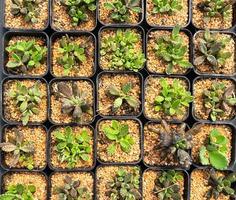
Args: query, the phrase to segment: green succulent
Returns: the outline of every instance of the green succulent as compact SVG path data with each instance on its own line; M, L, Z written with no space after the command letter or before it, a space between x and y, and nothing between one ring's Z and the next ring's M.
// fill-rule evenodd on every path
M206 140L205 145L201 146L199 153L199 155L200 161L202 165L210 165L219 170L224 170L227 168L228 164L226 154L228 150L227 144L229 143L228 139L217 129L213 129L210 133L209 137Z
M134 167L132 171L130 172L121 167L120 167L117 172L115 176L112 181L108 182L106 186L107 190L106 195L107 196L112 200L118 200L122 199L129 200L140 200L141 198L141 194L139 190L140 178L140 174L139 169L138 167Z
M158 13L163 14L173 15L172 14L177 12L177 11L181 10L183 6L182 5L182 1L180 0L152 0L152 2L154 5L154 7L152 13L154 14Z
M111 10L111 12L110 16L113 21L118 22L129 22L130 14L131 11L136 13L140 13L141 12L141 8L139 7L140 1L141 0L117 0L113 2L106 2L104 5L106 9Z
M204 37L200 40L199 46L197 47L197 51L199 55L195 60L194 63L197 66L204 64L208 64L214 72L220 68L224 67L226 60L232 56L232 53L225 50L226 46L229 42L231 38L218 39L217 36L220 33L211 33L207 28L204 33Z
M155 53L158 58L164 61L167 65L166 69L166 73L169 74L173 73L173 68L177 66L181 67L182 68L191 68L192 64L187 60L186 61L185 54L187 53L188 49L187 45L184 44L184 42L183 38L180 34L180 26L175 26L170 36L167 35L159 37L156 42L156 44L154 50Z
M32 40L24 41L18 41L15 43L7 47L6 50L9 54L9 60L6 65L8 71L15 74L24 73L33 69L41 66L46 60L47 48L39 45L33 38Z
M184 107L189 107L189 103L193 101L193 97L190 92L185 89L185 88L178 79L174 79L172 84L168 83L167 79L161 77L160 82L161 90L159 95L155 97L154 104L154 108L156 112L163 111L166 115L171 116L176 115L183 114L183 111Z
M67 8L67 12L70 17L72 22L72 26L77 26L83 22L89 21L88 20L88 13L96 10L96 1L94 0L60 0L61 3Z
M85 161L85 162L89 160L89 156L92 151L92 149L90 143L92 139L89 135L87 131L85 130L78 134L73 133L73 132L72 128L68 126L69 127L65 127L64 131L56 130L54 134L55 139L56 143L55 149L57 153L58 159L61 163L66 162L69 168L74 168L79 160Z
M29 122L30 117L33 115L38 115L40 111L39 108L40 103L43 96L40 91L40 87L39 89L41 83L38 80L32 87L28 87L22 84L21 82L17 81L16 86L16 90L12 90L9 95L15 102L15 104L18 108L21 113L21 120L24 126L25 125Z
M118 70L129 70L136 71L140 70L143 66L146 60L144 55L142 51L136 48L136 44L138 43L141 38L139 34L134 32L133 30L126 30L118 29L114 35L104 38L101 43L100 54L102 59L105 57L106 60L108 60L108 67L109 69Z
M112 120L111 125L104 125L102 126L102 130L104 133L106 137L111 143L107 148L107 151L109 155L114 155L116 151L117 146L120 146L122 151L126 152L124 153L129 153L131 150L133 144L135 143L133 138L129 131L129 127L127 124L123 124L120 122L116 120Z

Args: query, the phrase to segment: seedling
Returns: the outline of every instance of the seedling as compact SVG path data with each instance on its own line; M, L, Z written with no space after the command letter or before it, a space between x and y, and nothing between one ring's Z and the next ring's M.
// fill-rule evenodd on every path
M126 152L124 153L129 153L131 150L133 143L134 145L134 140L129 131L129 128L127 124L122 124L116 120L112 120L112 121L111 125L103 125L102 130L104 133L107 139L113 143L107 147L107 151L109 155L114 155L118 146L120 146L122 151Z
M18 41L15 43L7 47L6 50L9 54L9 60L6 65L7 69L14 74L25 73L28 71L30 71L34 68L38 68L39 67L45 62L46 58L47 48L45 47L40 46L33 38L32 40L24 41Z
M161 77L160 82L161 88L162 88L160 93L155 99L154 104L154 108L156 112L163 111L166 115L170 116L183 114L183 111L184 107L189 107L189 103L192 102L193 98L190 92L186 90L179 80L175 79L174 79L172 84L168 83L167 79Z
M204 64L208 64L214 72L220 68L224 67L226 60L232 56L232 53L225 50L226 46L229 42L230 38L218 39L217 37L217 33L211 33L207 28L204 33L204 37L200 40L199 46L197 49L198 54L199 52L199 56L195 58L194 64L197 66Z
M105 57L108 61L108 68L116 70L128 70L137 71L142 68L146 60L144 55L141 50L136 47L136 45L141 39L140 35L132 30L124 30L118 29L115 34L102 39L100 52L101 56L101 57Z
M125 22L129 21L130 14L131 11L136 13L140 13L141 12L141 8L139 6L140 0L117 0L113 2L107 2L104 4L106 9L111 10L111 12L110 16L113 21L118 22Z
M184 45L184 41L182 36L181 36L179 32L180 30L180 26L175 26L170 36L165 35L158 38L154 49L156 56L162 60L167 64L166 72L167 74L171 74L173 72L173 68L177 66L181 67L182 68L191 68L192 64L187 60L186 61L185 55L188 50L188 49L187 45Z
M154 7L152 13L154 14L158 13L162 14L166 14L171 15L182 9L182 1L180 0L152 0L152 2L154 5Z
M35 83L32 87L29 87L29 88L18 81L16 85L16 89L11 91L10 92L10 96L15 102L15 104L18 108L21 113L21 120L23 124L24 125L25 125L29 122L30 116L39 114L39 112L40 112L38 108L42 98L43 97L39 89L40 83L39 81Z
M70 17L72 22L72 26L77 26L84 22L88 21L88 13L96 10L96 1L94 0L60 0L61 4L65 6L67 8L67 12Z
M55 188L55 193L59 195L58 196L60 200L68 199L75 200L73 199L80 200L85 199L87 200L92 199L90 192L89 193L88 188L84 187L80 187L80 183L81 184L79 180L73 180L70 176L66 175L64 181L64 186Z
M176 200L181 200L182 198L180 194L180 187L178 183L178 182L183 180L184 178L180 171L178 172L174 170L170 170L166 171L162 171L161 173L161 176L156 178L153 193L161 200L173 199Z
M106 194L109 198L113 200L120 199L139 200L141 199L141 195L139 189L140 178L139 169L138 167L134 167L134 169L130 172L120 167L112 181L108 182L106 186L108 190L106 193Z
M54 134L56 145L55 149L58 155L58 159L61 163L65 162L67 163L69 168L74 168L79 160L85 161L85 162L89 160L89 155L92 151L90 143L92 139L88 134L89 133L85 130L78 134L73 133L73 131L71 127L65 127L65 131L63 132L59 130L57 130Z
M235 86L233 85L229 87L226 87L225 84L221 83L214 82L211 86L211 88L207 90L204 90L203 95L204 107L206 110L206 114L209 115L209 116L212 121L216 121L219 116L223 116L225 112L229 112L230 113L234 112L234 108L236 104Z
M204 165L210 165L219 170L223 170L227 168L228 164L226 154L228 150L227 144L229 143L228 139L222 134L220 133L218 129L214 129L210 132L210 136L207 139L205 145L203 145L200 149L199 155L201 164Z

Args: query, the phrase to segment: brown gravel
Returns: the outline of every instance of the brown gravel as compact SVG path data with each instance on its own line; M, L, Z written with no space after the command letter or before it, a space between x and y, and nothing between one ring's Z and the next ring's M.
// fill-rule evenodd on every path
M15 102L9 95L10 91L15 91L16 89L17 81L19 81L24 85L29 88L33 86L36 82L36 80L24 79L12 79L6 81L3 86L4 89L3 94L3 114L6 120L11 121L17 122L21 122L21 112L20 112L18 107L15 106ZM41 101L38 107L39 111L40 111L38 115L34 114L30 116L30 118L29 122L41 122L46 121L47 117L47 85L42 81L40 82L40 86L39 88L42 95Z
M166 73L166 69L168 64L164 61L158 57L156 56L155 51L156 53L155 47L157 43L155 42L159 39L158 38L169 35L170 37L171 33L170 31L161 31L157 30L159 31L151 31L148 37L147 50L147 68L150 72L155 73ZM189 52L189 38L184 32L180 32L181 37L182 36L184 43L188 48L187 52L185 54L184 58L188 60L190 59ZM180 67L181 66L174 66L173 70L173 74L185 74L188 69Z
M56 129L51 132L51 150L50 148L51 156L51 161L50 159L51 164L54 168L67 169L69 169L67 164L69 164L66 162L60 162L58 155L55 148L56 148L56 144L57 144L55 139L54 134L56 130L64 131L64 129L65 128L61 127L57 129ZM78 161L75 166L75 168L87 168L92 167L95 161L94 158L94 142L93 138L90 142L90 145L92 150L89 156L89 160L88 161L78 160ZM80 134L83 130L86 130L88 134L92 139L93 137L93 130L88 126L72 126L73 134L76 135Z
M50 200L59 200L59 198L55 191L57 187L64 187L64 178L67 176L71 177L72 179L77 181L78 180L80 181L80 185L79 188L81 188L86 187L91 195L94 195L93 184L94 186L94 179L91 173L87 172L75 172L69 173L71 172L63 173L57 173L59 172L55 173L51 176L51 189L50 187L51 193ZM92 200L92 197L88 199L82 199L85 200Z
M88 45L87 50L88 48L88 55L86 55L86 61L79 64L74 65L70 72L67 76L74 77L91 77L94 72L94 68L95 62L94 64L95 50L95 43L93 39L88 41L89 36L86 36L82 35L84 36L74 37L70 37L70 38L75 44L79 45L85 42L87 40L86 45ZM57 60L59 58L63 56L64 55L58 52L60 51L57 50L60 46L59 40L60 42L61 37L57 39L56 39L52 46L52 73L57 77L61 77L65 76L63 66L58 63Z
M11 185L22 184L29 185L33 185L36 187L36 191L34 194L34 198L37 200L46 200L47 198L47 181L45 177L42 173L30 172L13 172L9 173L9 172L3 176L3 187L5 191L7 187Z
M109 73L111 74L105 74L101 75L98 81L98 112L102 115L138 115L141 109L141 103L137 110L133 110L127 103L123 103L120 109L119 109L114 113L112 110L112 106L115 99L115 98L107 94L107 89L111 86L111 82L116 87L121 89L122 85L131 82L133 87L130 92L129 94L136 98L137 99L141 100L141 83L140 79L138 75L128 74L115 74Z
M72 26L72 24L70 16L68 15L66 7L64 6L60 3L60 0L52 0L52 28L57 29L55 30L64 31L62 30L69 31L75 30L84 31L92 31L96 26L96 11L92 12L88 12L88 21L84 22L82 22L77 26L76 27Z
M20 29L37 29L41 30L46 28L49 19L48 12L48 7L49 1L45 0L42 0L39 6L38 10L40 11L39 13L38 22L36 23L29 23L25 22L23 17L21 15L19 16L15 16L11 14L10 9L11 11L12 0L5 0L5 22L5 27L9 28Z
M182 26L186 26L187 25L189 16L188 11L188 0L183 0L182 3L182 9L178 11L172 15L164 14L152 14L152 11L154 7L153 0L147 0L147 5L146 10L147 8L146 14L147 22L152 26L174 26L178 24Z
M97 154L99 158L100 159L105 162L135 162L139 160L141 156L140 142L141 138L141 134L140 130L141 128L139 123L135 120L118 120L119 122L123 124L127 124L129 127L129 132L131 136L132 136L134 140L134 144L132 145L130 153L126 153L121 149L120 145L117 145L115 154L111 156L107 152L107 148L110 144L114 143L107 139L102 129L103 126L111 126L111 124L112 120L102 120L98 125L98 131L97 135L98 139L97 146Z
M222 79L198 79L193 86L193 97L194 95L193 106L194 110L193 114L194 114L196 118L206 120L210 117L205 112L206 110L203 103L203 91L206 90L210 89L213 83L216 82L220 83L224 83L227 88L233 84L234 84L232 80ZM225 112L223 116L219 116L218 115L217 120L224 120L231 119L234 115L235 117L235 110L233 113L229 112ZM222 92L223 94L223 91Z

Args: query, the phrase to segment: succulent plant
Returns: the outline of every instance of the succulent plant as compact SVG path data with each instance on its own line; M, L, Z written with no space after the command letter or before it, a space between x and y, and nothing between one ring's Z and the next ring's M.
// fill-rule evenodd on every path
M40 0L11 0L12 4L11 5L11 14L15 16L22 16L25 22L37 23L38 21L39 13L40 15L39 4L43 2Z
M28 87L18 81L16 84L16 89L11 91L10 92L9 96L14 100L16 105L21 113L21 120L24 126L25 125L29 122L30 116L39 114L40 110L38 108L42 98L43 98L43 96L40 91L40 81L37 81L32 87Z
M44 63L46 59L47 48L43 47L36 43L36 42L33 38L32 40L24 41L18 41L15 43L7 47L6 50L9 54L9 60L6 64L7 70L13 74L26 73L26 72L38 67Z
M225 112L227 112L232 114L235 112L236 100L236 94L235 87L234 85L227 87L222 83L214 82L211 86L211 88L203 91L203 101L206 114L209 116L212 121L216 121L219 116L223 116Z
M185 89L185 88L178 79L174 79L172 84L168 83L167 79L161 77L160 82L161 90L159 95L155 98L154 104L154 108L156 112L163 111L166 115L171 116L176 115L183 114L183 111L184 107L189 107L189 103L192 102L193 98L190 92Z
M166 14L171 15L176 12L182 9L182 1L180 0L152 0L152 2L154 5L154 7L152 13L154 14L158 13L162 14Z
M153 191L154 194L161 200L167 200L171 199L176 200L181 200L182 198L180 194L180 186L178 183L178 182L183 180L184 178L181 172L180 172L173 170L170 170L166 171L162 171L160 176L157 176L156 180L155 178L155 185Z
M228 164L228 161L226 155L228 148L227 146L229 142L227 138L217 129L213 129L210 133L209 137L206 140L204 145L200 147L199 155L200 161L202 165L210 165L219 170L223 170L227 168Z
M134 140L132 136L129 131L129 128L127 124L123 124L116 120L112 120L112 121L111 125L104 125L102 126L102 130L104 133L107 139L112 142L107 148L107 151L109 155L114 155L116 151L116 149L118 145L122 148L120 149L126 153L129 153L131 150L133 143L134 145ZM106 141L103 143L107 143Z
M56 85L56 87L55 96L62 102L62 106L61 109L62 113L70 115L72 115L72 118L77 122L83 122L83 115L84 113L88 113L89 115L93 115L92 105L89 104L87 98L87 93L84 91L80 91L76 83L72 81L72 85L67 84L63 82L61 82Z
M233 199L236 198L236 193L234 188L233 185L236 181L236 173L234 172L230 173L226 175L222 175L218 176L217 175L216 171L214 169L210 169L209 172L208 185L211 186L209 190L207 191L206 196L207 200L213 199L218 200L216 199L220 199L220 195L223 194L224 196L228 196Z
M17 130L15 130L14 133L15 133L15 137L13 138L9 138L11 139L7 142L0 143L0 147L2 151L7 153L11 153L12 155L10 158L10 168L15 167L16 167L17 163L20 163L27 167L30 171L31 170L34 168L34 164L33 155L35 151L34 142L32 141L26 141L25 142L23 133Z
M204 33L203 39L202 37L199 44L197 48L197 53L198 51L199 56L195 58L194 64L197 66L204 64L208 64L214 72L220 68L224 67L226 60L232 56L232 53L225 50L225 48L230 39L231 38L218 39L216 35L220 33L211 33L207 28Z
M138 33L137 33L132 30L126 30L118 29L115 33L114 35L111 35L102 39L100 51L101 58L105 57L108 61L108 68L118 70L128 70L137 71L142 68L146 60L142 50L138 49L137 49L136 45L139 41L141 39Z
M180 26L175 26L170 36L165 35L160 37L156 40L156 44L154 50L156 56L162 60L167 64L166 71L167 75L173 73L173 68L177 66L181 67L182 68L191 68L192 64L187 60L186 61L185 55L188 50L188 47L184 43L183 37L180 34Z
M77 26L83 22L89 21L88 20L88 13L96 10L96 1L94 0L60 0L61 4L65 6L67 8L67 12L70 17L72 22L72 26Z
M118 200L122 199L129 200L140 200L141 198L141 194L139 190L140 176L138 167L133 167L135 168L131 171L128 171L120 167L117 172L115 177L114 177L112 181L108 182L106 186L108 191L106 192L106 196L107 196L112 200Z
M65 127L64 131L56 130L54 134L56 144L55 149L57 153L58 157L58 159L61 163L65 162L67 163L69 168L74 168L79 160L85 161L85 162L89 160L89 155L92 151L90 143L92 139L88 134L89 133L85 130L84 130L80 133L73 133L73 132L72 128L68 126L69 127Z
M106 2L104 5L106 9L111 10L111 12L110 16L113 21L118 22L128 22L130 17L130 13L131 11L136 13L140 13L141 12L141 8L139 7L140 1L141 0L117 0L113 2Z
M84 187L80 187L80 183L81 184L79 180L73 180L70 176L66 175L64 181L64 186L60 187L58 187L55 189L55 193L58 194L59 200L81 200L85 199L88 200L92 199L92 195L91 194L88 190L88 188Z

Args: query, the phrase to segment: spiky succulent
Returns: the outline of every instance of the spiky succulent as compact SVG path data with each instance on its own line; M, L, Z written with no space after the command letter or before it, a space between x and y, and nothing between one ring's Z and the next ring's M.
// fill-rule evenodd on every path
M154 7L152 13L154 14L158 13L162 14L166 14L171 15L176 12L182 9L183 5L182 7L182 1L180 0L152 0L152 2L154 5Z
M20 163L27 167L30 170L32 170L34 166L34 164L33 155L35 151L34 142L32 141L26 141L25 142L23 133L17 130L15 130L14 133L15 133L15 137L13 138L9 138L11 139L7 142L0 143L0 147L3 152L7 153L11 153L13 155L10 157L10 168L15 167L16 167L17 163Z
M25 85L18 81L17 81L16 85L16 89L12 90L9 95L15 102L15 104L18 108L21 113L21 120L23 124L24 125L25 125L29 122L30 116L39 114L40 111L39 108L40 103L43 96L40 91L40 81L37 81L33 86L29 87L25 86Z
M62 103L61 111L65 114L71 115L74 120L78 122L83 122L83 115L84 113L88 113L89 115L93 115L92 105L89 104L87 97L87 93L84 91L79 90L78 86L75 81L71 83L73 84L69 84L62 82L56 84L56 88L55 95Z
M134 167L132 171L128 171L122 168L119 168L115 176L112 181L108 182L106 186L107 190L106 195L107 196L112 200L118 200L122 199L131 200L140 200L141 198L141 194L139 188L140 188L139 183L140 185L140 174L139 169L138 167Z
M216 35L220 33L212 32L212 33L207 29L206 29L203 36L200 41L199 44L196 49L199 56L195 58L194 64L197 66L204 64L208 64L214 72L220 68L224 67L226 60L232 56L231 52L225 50L226 46L231 38L228 38L218 39Z
M58 194L59 200L84 200L82 199L91 200L92 198L92 194L89 192L87 187L80 187L81 183L79 180L73 180L70 176L66 175L64 181L64 185L61 187L56 187L55 189L55 193Z
M231 113L231 115L235 112L236 100L236 94L235 87L234 85L227 87L222 83L214 82L211 86L211 88L203 91L203 101L206 114L209 116L212 121L216 121L217 120L219 116L224 116L225 111L226 112Z
M118 22L129 22L130 14L131 11L136 13L140 13L141 12L141 8L139 7L140 1L141 0L117 0L113 2L107 2L104 4L105 8L111 11L110 16L113 21Z

